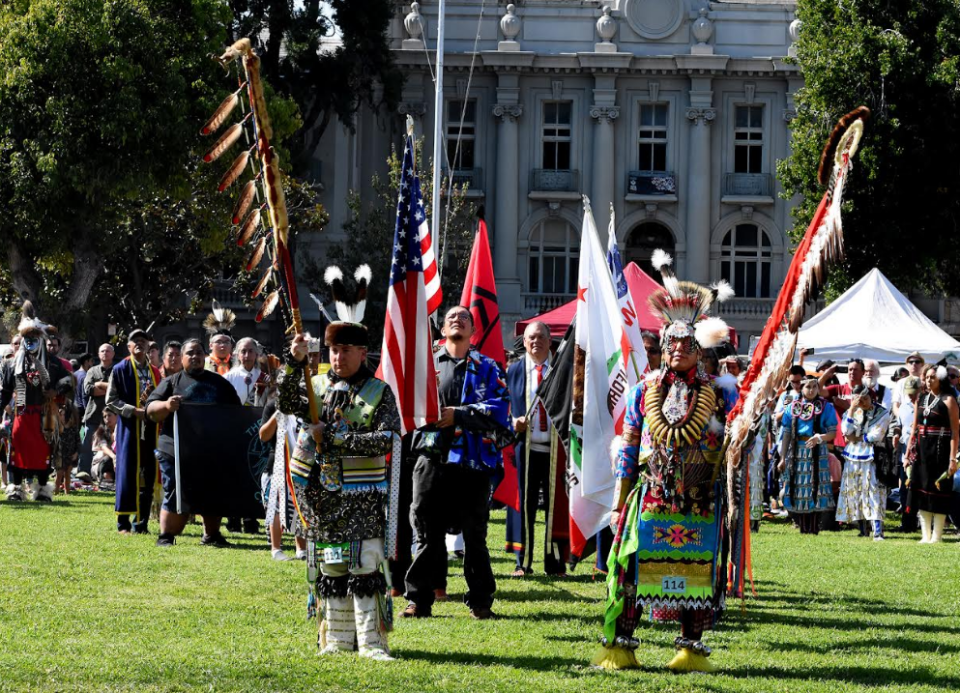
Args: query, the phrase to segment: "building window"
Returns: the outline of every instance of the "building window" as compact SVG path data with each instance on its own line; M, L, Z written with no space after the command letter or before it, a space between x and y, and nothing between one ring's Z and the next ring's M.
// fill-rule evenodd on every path
M575 294L577 287L579 240L576 230L568 223L561 219L548 219L537 226L530 234L528 288L530 292L546 294Z
M640 104L640 124L638 134L638 145L639 157L638 170L643 171L654 171L661 172L667 170L667 122L668 104Z
M762 174L763 164L764 134L763 125L763 106L736 106L735 113L735 144L734 173Z
M543 103L542 140L542 168L550 170L571 170L571 140L572 102L566 101Z
M452 100L447 102L447 118L446 141L447 161L451 169L455 171L471 170L475 168L476 103L475 99L466 100L466 109L464 109L464 100ZM461 129L461 115L463 120Z
M772 249L770 241L765 231L754 224L739 224L725 235L721 248L721 277L732 285L737 297L756 298L770 298L771 283Z

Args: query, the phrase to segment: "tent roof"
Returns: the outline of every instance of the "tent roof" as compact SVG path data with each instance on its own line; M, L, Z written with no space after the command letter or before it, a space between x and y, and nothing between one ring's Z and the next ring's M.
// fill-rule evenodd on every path
M624 266L624 274L635 307L638 312L641 329L651 331L655 333L659 332L661 324L658 318L653 315L648 307L647 298L656 289L660 288L660 284L653 279L637 266L633 261ZM576 314L576 299L567 303L540 315L516 322L516 335L521 335L529 323L536 321L545 322L554 336L563 336Z
M878 269L876 267L826 308L806 323L799 333L798 348L814 347L816 360L831 359L835 361L856 357L902 363L911 352L918 351L929 361L946 357L952 360L960 358L960 343L940 328L909 301Z

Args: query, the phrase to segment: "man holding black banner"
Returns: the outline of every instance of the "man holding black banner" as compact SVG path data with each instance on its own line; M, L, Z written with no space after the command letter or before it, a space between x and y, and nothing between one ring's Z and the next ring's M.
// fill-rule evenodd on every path
M235 390L226 379L214 372L203 369L206 355L202 343L196 339L190 339L182 344L182 360L183 370L163 380L146 401L146 412L149 419L162 424L157 445L157 458L159 462L164 495L160 515L160 534L157 541L158 546L166 547L174 544L176 536L182 534L191 510L182 503L178 513L175 462L174 420L171 415L179 409L181 404L187 402L203 404L240 405L240 401ZM226 547L230 545L222 535L220 528L221 518L204 515L203 520L204 533L200 543L216 547Z
M302 427L289 464L295 498L304 521L308 542L308 577L316 576L315 593L321 616L318 643L322 656L357 649L362 656L381 661L390 660L386 634L391 625L386 599L387 584L382 568L385 561L385 538L387 534L387 454L392 454L391 464L398 464L400 419L392 390L366 366L368 330L361 324L370 269L364 265L356 271L357 298L348 300L339 268L328 268L324 278L332 287L340 320L329 324L324 339L330 350L331 372L313 377L310 385L318 407L319 423ZM292 341L288 363L279 383L278 409L283 413L309 420L309 409L300 369L318 345L299 333Z

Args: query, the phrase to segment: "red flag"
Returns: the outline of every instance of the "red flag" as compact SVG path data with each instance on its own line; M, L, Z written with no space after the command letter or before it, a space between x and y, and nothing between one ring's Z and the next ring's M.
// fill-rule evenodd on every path
M469 309L473 317L475 330L471 342L478 351L494 360L503 368L505 361L505 357L495 281L485 220L481 217L473 248L461 299L461 304Z

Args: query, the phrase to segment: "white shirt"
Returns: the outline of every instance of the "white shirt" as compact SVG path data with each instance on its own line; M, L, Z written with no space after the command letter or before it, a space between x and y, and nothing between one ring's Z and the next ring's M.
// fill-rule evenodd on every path
M249 372L241 365L237 365L230 369L224 377L234 388L242 404L246 406L255 406L256 398L257 394L255 385L261 374L261 370L256 366Z
M550 441L550 424L548 419L546 430L540 431L540 406L534 406L527 420L527 425L530 432L531 448L544 451L549 451ZM526 353L525 360L526 382L527 386L526 393L526 400L528 409L533 402L537 391L538 380L537 363ZM542 378L546 378L550 367L549 358L542 365Z

